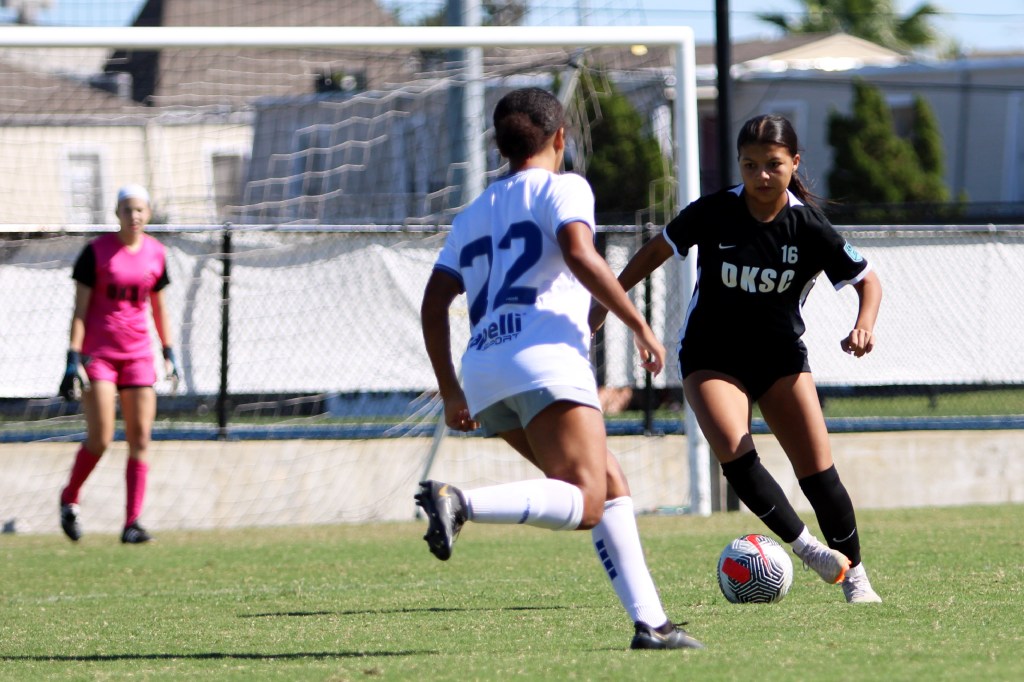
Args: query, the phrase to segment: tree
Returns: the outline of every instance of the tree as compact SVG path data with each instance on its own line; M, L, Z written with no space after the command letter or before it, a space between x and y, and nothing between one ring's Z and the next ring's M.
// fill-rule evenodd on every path
M515 26L522 25L529 11L529 2L525 0L484 0L482 7L485 17L484 24L494 26Z
M923 171L923 181L917 192L920 198L910 199L920 201L947 201L950 194L942 179L944 172L944 161L942 147L942 136L935 116L925 100L919 96L914 97L914 127L910 141Z
M641 116L626 97L620 93L609 83L607 92L594 95L586 100L587 119L592 121L590 132L592 152L587 160L585 174L595 194L595 211L608 219L632 222L637 212L660 204L667 189L666 179L667 171L657 140L645 131L646 127ZM658 216L655 220L663 220L666 216Z
M481 24L485 26L511 26L520 25L524 22L529 10L529 3L525 0L483 0L480 5L481 13ZM433 13L422 17L416 24L424 26L443 26L448 25L447 14L447 7L443 5Z
M779 27L788 34L811 33L846 33L895 50L902 51L935 45L940 37L930 24L931 19L942 14L937 7L927 2L920 5L906 16L900 17L895 12L893 0L800 0L804 7L804 15L795 20L782 13L759 14L758 18Z
M529 10L528 0L484 0L481 4L481 26L509 26L520 25L524 22ZM424 48L417 50L423 70L431 70L440 68L445 62L447 51L440 49ZM432 27L449 26L447 5L443 5L434 12L424 16L417 21L415 25ZM399 14L398 21L404 24Z
M833 111L828 120L828 142L834 148L833 167L828 177L829 193L832 198L851 203L872 203L943 202L948 200L948 191L942 180L943 163L940 136L936 121L925 101L919 97L915 98L913 130L909 140L901 139L894 131L891 113L879 89L859 79L853 82L854 93L852 111L849 117Z

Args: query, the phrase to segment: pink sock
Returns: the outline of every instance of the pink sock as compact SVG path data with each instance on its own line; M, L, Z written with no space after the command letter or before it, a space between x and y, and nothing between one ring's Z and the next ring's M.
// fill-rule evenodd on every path
M136 521L140 515L144 500L147 482L148 464L144 461L128 458L126 472L126 527Z
M78 450L72 469L68 484L62 491L60 498L62 504L78 503L81 488L101 458L93 454L85 448L84 443Z

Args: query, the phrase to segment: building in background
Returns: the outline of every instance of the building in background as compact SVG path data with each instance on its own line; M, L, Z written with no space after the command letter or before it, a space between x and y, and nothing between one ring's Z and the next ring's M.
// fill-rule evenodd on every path
M111 224L114 190L126 182L141 182L151 187L160 221L179 224L242 222L381 224L440 221L451 211L452 167L448 165L443 93L459 70L438 50L276 50L214 49L18 51L0 48L0 82L8 95L0 103L0 139L8 153L0 166L0 222L8 224ZM965 58L952 61L919 61L848 35L807 35L733 44L733 131L750 116L771 112L789 116L800 135L804 167L811 178L824 179L832 163L826 128L830 111L849 112L854 77L883 90L900 134L915 95L924 98L935 113L942 133L947 185L955 197L1008 209L1024 200L1024 54ZM601 77L617 83L667 148L668 105L675 92L666 49L596 49L584 54L568 49L487 50L484 59L489 95L524 83L556 86L583 73L580 87L600 88ZM356 26L394 26L395 18L371 0L312 0L294 8L282 0L148 0L134 22L139 26ZM714 45L699 45L697 52L701 192L718 188ZM486 167L493 172L499 160L491 154ZM573 151L586 154L585 139Z

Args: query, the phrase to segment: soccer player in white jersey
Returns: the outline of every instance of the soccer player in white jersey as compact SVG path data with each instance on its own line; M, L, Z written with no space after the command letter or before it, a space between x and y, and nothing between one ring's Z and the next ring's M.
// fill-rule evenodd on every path
M817 276L823 272L836 289L852 284L860 303L854 327L840 343L843 350L858 358L872 351L875 343L873 331L882 295L881 281L860 253L843 239L814 204L813 197L796 173L800 160L797 137L789 120L768 114L747 120L736 141L743 184L697 199L633 256L618 278L628 291L674 254L683 257L696 245L698 278L681 332L679 356L685 395L727 478L740 500L827 582L841 583L848 603L881 602L865 574L853 505L833 463L826 426L801 336L805 328L800 309ZM798 516L779 485L760 461L751 434L751 415L754 402L790 460L802 491L813 508L828 547L813 536ZM606 312L596 305L590 321L597 330Z
M504 95L495 108L493 119L498 150L510 163L510 174L496 181L456 218L426 287L421 312L424 339L444 403L446 424L463 432L482 427L486 435L499 435L547 477L463 491L438 481L423 481L415 498L430 519L425 539L433 555L447 561L464 522L530 525L553 530L590 530L597 555L635 626L631 649L703 648L701 644L667 618L645 561L626 479L607 446L604 422L589 354L588 311L592 295L632 329L645 369L657 374L662 369L665 350L594 247L594 194L581 175L559 174L565 145L564 110L553 94L537 88L523 88ZM472 337L462 357L462 386L455 369L450 346L450 305L463 292L467 297Z

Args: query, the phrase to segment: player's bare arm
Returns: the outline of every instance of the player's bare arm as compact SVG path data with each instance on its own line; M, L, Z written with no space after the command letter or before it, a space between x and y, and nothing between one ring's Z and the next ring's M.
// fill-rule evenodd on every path
M636 343L641 352L643 367L655 375L664 367L665 349L632 303L607 264L593 246L592 230L585 223L574 222L564 227L558 234L559 243L568 267L595 299L623 321L634 333Z
M644 244L630 260L618 277L618 281L624 290L628 292L638 283L657 269L673 254L673 249L661 233ZM607 315L608 310L601 302L595 301L588 318L592 333L596 332L603 324Z
M69 349L77 351L81 350L85 335L85 320L89 305L92 289L80 282L76 282L75 287L75 304L71 324L69 344Z
M450 307L455 298L462 293L460 283L450 275L435 270L431 275L426 286L421 307L421 325L426 350L439 386L439 391L445 405L446 424L451 428L463 431L478 429L479 424L471 418L465 396L459 382L451 354L450 323Z
M173 346L173 339L168 321L167 311L164 302L163 291L151 291L150 300L155 328L163 346Z
M163 290L150 292L150 303L155 327L163 348L168 349L173 348L173 338L171 334L171 327L168 321L168 314L164 303ZM167 377L175 375L177 370L172 359L165 349L164 364L164 370Z
M882 296L882 288L880 280L875 272L871 271L861 281L854 285L859 299L859 312L854 328L846 338L841 341L841 346L844 351L857 357L861 357L874 349L875 341L873 332Z

